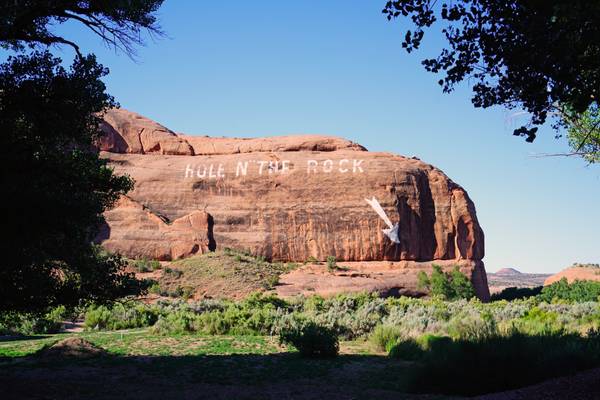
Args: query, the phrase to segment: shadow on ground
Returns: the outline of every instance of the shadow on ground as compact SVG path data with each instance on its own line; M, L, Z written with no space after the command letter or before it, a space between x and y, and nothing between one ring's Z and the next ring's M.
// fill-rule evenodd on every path
M157 399L355 399L418 399L449 398L441 396L401 394L402 386L401 377L408 364L380 356L342 355L334 359L305 359L294 353L280 353L265 355L152 356L120 356L104 355L88 359L66 358L59 360L38 355L20 358L0 364L0 385L3 399L75 399L134 398Z
M263 355L242 355L238 354L179 356L119 356L102 353L86 358L63 356L57 359L56 354L42 351L35 355L0 362L0 386L2 399L198 399L376 399L452 399L457 397L426 394L405 394L407 376L417 366L413 363L374 355L341 355L334 359L303 359L296 353L279 353ZM600 369L591 369L575 375L557 378L532 386L507 392L485 395L477 398L489 400L518 400L557 399L584 400L600 398Z

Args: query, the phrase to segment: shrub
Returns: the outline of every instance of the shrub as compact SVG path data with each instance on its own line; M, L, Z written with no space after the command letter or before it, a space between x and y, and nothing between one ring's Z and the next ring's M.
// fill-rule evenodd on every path
M456 265L451 273L445 273L439 265L432 264L432 271L429 277L423 270L418 273L418 282L417 287L421 290L428 289L431 295L447 300L465 299L469 299L475 296L475 292L472 284L469 280L460 270Z
M165 277L166 276L168 276L173 278L176 279L180 278L183 274L184 273L180 270L168 267L164 270Z
M89 306L85 313L85 325L87 329L110 330L115 330L147 327L153 325L158 319L159 313L156 308L140 303L129 302L131 303L116 303L111 306L100 305L100 306L93 305Z
M475 297L475 293L474 288L471 282L460 270L456 265L450 275L450 283L452 290L452 299L470 299Z
M402 331L398 326L386 325L378 325L374 329L369 338L372 344L379 350L389 352L403 337Z
M337 268L337 262L335 257L333 256L328 256L327 259L327 268L329 272L332 272L336 270Z
M152 328L152 332L158 334L180 334L196 332L198 328L197 316L191 312L183 310L179 310L168 314L164 316L160 316Z
M389 348L389 357L401 359L409 361L417 361L422 359L425 355L427 351L430 351L435 348L446 347L451 342L451 338L429 334L425 334L415 339L407 339L398 341L398 342Z
M131 261L131 265L139 272L143 273L147 272L154 271L161 268L161 265L159 261L155 260L149 260L146 258L142 258L144 259L139 259Z
M271 275L266 277L264 282L263 283L263 288L266 290L271 290L275 288L279 283L279 279L280 279L279 275Z
M517 331L531 335L537 335L541 334L545 335L562 333L564 331L564 327L559 320L559 314L556 312L542 309L541 306L533 306L526 314L526 315L514 322Z
M419 363L407 372L408 392L422 392L469 396L527 386L546 379L571 374L586 368L600 365L600 348L598 340L585 338L575 335L564 335L560 334L528 336L520 334L514 334L507 337L494 337L479 341L453 341L448 339L436 341L419 355Z
M58 306L45 313L5 313L0 316L0 335L27 335L51 333L57 333L63 325L63 321L69 318L70 314L64 306Z
M600 296L600 282L592 281L579 281L577 280L570 284L568 282L566 278L562 278L561 280L543 288L538 298L542 301L550 302L558 300L563 300L575 302L597 301Z
M152 294L161 295L162 293L162 289L159 283L157 282L155 282L151 284L152 285L148 288L148 292Z
M339 347L338 337L332 329L317 324L314 322L310 321L298 326L284 329L279 333L280 342L290 344L296 348L303 357L316 357L321 358L338 356Z
M195 290L193 287L189 286L184 286L180 288L181 290L181 297L185 300L187 300L193 297Z
M448 332L452 338L459 340L478 341L493 337L498 335L498 329L495 321L490 313L480 313L476 311L467 312L469 311L455 315L450 321L448 325Z

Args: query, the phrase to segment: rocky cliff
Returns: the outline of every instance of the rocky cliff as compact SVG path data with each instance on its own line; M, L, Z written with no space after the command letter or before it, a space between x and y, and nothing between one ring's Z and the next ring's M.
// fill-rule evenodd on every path
M106 213L106 226L100 238L107 248L136 257L140 256L168 260L206 251L216 246L243 249L273 260L302 262L310 258L323 260L332 254L339 261L410 261L417 265L438 260L452 260L475 275L484 298L487 290L482 260L484 253L483 233L478 223L474 207L465 190L451 180L440 170L415 158L409 158L387 153L369 152L362 146L342 138L310 135L249 139L216 138L181 135L137 114L122 110L113 110L107 114L102 128L106 134L99 145L103 155L119 173L126 173L136 180L135 189L112 210ZM384 221L365 199L377 199L389 221ZM397 239L383 232L393 225L398 231Z

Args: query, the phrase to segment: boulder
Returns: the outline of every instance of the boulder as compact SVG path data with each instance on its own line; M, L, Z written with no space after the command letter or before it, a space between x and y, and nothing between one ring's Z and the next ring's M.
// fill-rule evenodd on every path
M202 254L215 249L214 239L212 235L213 223L212 217L204 211L197 210L172 221L165 217L153 212L146 207L126 196L122 196L113 208L104 213L106 223L102 228L97 239L108 250L120 253L132 258L144 258L160 260L170 260L187 257L194 254Z
M101 124L101 129L103 134L99 140L98 146L100 150L118 153L132 153L143 154L152 153L163 154L192 155L194 154L192 146L185 140L179 137L173 132L161 125L138 114L122 109L111 109L104 116L104 120Z
M484 237L476 216L475 208L466 191L438 169L418 159L380 152L371 152L350 141L336 137L307 135L252 139L215 138L178 135L136 114L127 115L125 110L116 110L117 118L109 112L106 118L114 129L112 143L127 142L128 146L104 146L102 154L119 173L129 174L137 183L127 199L105 215L110 232L104 240L107 247L131 256L140 255L163 259L172 259L192 253L188 245L196 240L185 240L184 250L174 248L176 235L187 230L174 230L175 222L201 211L214 222L212 235L207 230L210 224L203 225L197 233L205 242L212 236L216 246L243 249L271 260L303 262L311 258L323 260L332 255L340 262L407 261L422 263L443 260L451 263L465 261L485 279L485 271L481 262L484 255ZM158 146L146 145L140 140L136 148L134 139L146 130L162 134ZM164 136L188 152L171 153L153 150L166 148ZM367 201L375 198L388 218L382 218ZM393 227L397 228L397 240L383 231Z

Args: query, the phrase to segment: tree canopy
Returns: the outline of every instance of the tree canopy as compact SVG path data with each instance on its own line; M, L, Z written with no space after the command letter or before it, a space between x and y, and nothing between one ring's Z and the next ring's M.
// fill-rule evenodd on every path
M7 234L0 243L3 258L0 270L0 309L17 310L33 310L59 304L76 304L79 299L101 299L123 294L131 277L118 271L122 265L117 258L105 257L91 244L96 230L102 220L101 213L133 185L128 177L116 176L92 148L93 140L98 137L99 112L114 105L113 99L105 93L105 87L100 78L107 73L92 56L77 59L68 71L60 65L60 60L51 56L48 52L37 53L13 57L0 66L0 139L0 152L4 164L0 172L0 182L5 200L0 207L3 229Z
M106 91L102 78L109 72L91 55L83 56L75 41L55 34L51 29L54 25L72 20L82 23L108 44L131 55L136 44L142 44L141 31L159 32L155 12L162 2L157 0L89 1L55 0L38 1L16 0L0 4L0 46L16 53L0 65L0 150L3 163L0 179L4 200L0 206L5 237L0 243L0 251L3 255L0 267L0 311L40 312L57 305L75 305L87 301L105 302L130 294L140 293L141 287L131 274L124 272L125 261L117 255L109 254L92 243L103 220L102 213L134 185L128 176L116 176L93 146L101 133L99 126L103 112L118 105ZM78 54L69 69L48 51L48 47L61 44L73 47Z
M389 20L399 18L410 21L414 27L406 31L402 45L409 54L421 46L426 30L442 20L445 24L441 29L447 44L437 57L424 59L422 63L427 71L441 74L439 82L444 92L451 92L457 84L465 80L472 84L473 93L472 102L475 107L488 107L498 105L526 110L530 116L529 122L513 131L515 135L524 136L529 143L534 140L539 126L552 116L554 129L572 125L575 120L563 118L567 107L577 117L592 107L597 107L600 89L600 2L584 0L399 0L386 2L383 12Z
M440 266L436 264L432 264L432 271L429 276L423 271L418 272L418 281L417 285L419 289L428 291L430 295L439 297L446 300L469 299L475 296L474 287L470 281L460 270L456 265L450 273L444 272Z
M117 0L113 1L97 0L12 0L1 2L0 7L0 42L3 47L15 50L23 50L28 47L32 48L41 45L67 45L71 47L81 56L79 46L74 39L61 36L52 31L51 26L69 21L81 23L99 37L108 45L123 51L128 54L134 54L136 45L143 45L142 32L146 31L151 34L162 34L157 22L156 12L162 4L164 0Z

